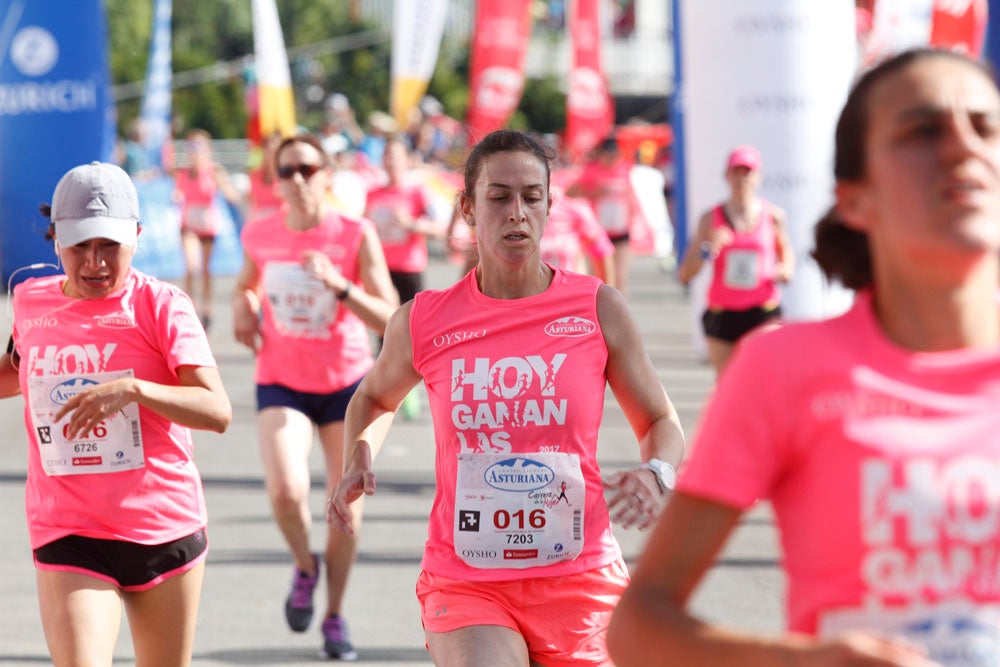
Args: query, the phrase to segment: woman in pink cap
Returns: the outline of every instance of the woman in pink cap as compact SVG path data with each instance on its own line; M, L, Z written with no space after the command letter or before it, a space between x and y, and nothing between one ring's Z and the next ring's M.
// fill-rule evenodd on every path
M725 177L730 189L729 198L702 215L695 234L688 247L678 271L680 281L687 285L708 261L712 263L713 273L702 321L707 340L709 359L719 375L724 371L736 342L749 331L780 316L780 292L777 284L791 279L794 264L793 251L787 234L784 211L756 195L761 179L761 155L754 147L743 145L735 148L727 158Z

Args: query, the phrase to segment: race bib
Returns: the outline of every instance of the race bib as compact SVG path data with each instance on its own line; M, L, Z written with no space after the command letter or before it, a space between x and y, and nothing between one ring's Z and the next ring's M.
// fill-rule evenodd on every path
M723 281L725 286L736 289L753 289L759 285L759 252L755 250L741 249L731 249L726 252L726 263Z
M331 336L329 328L337 316L338 303L332 291L328 289L321 280L310 275L297 262L268 262L265 267L263 282L265 292L270 303L276 327L284 335L300 338L327 339Z
M598 200L595 210L596 216L607 233L612 236L621 235L628 231L628 225L629 209L626 202L620 195L603 197Z
M836 610L821 614L819 626L819 636L830 637L852 630L865 630L903 638L925 648L930 659L947 667L997 667L1000 663L1000 606L994 604L980 605L964 601L952 601L933 605L923 605L903 609L871 608Z
M403 244L408 240L410 232L397 222L393 207L386 205L375 205L370 211L369 217L375 224L377 233L380 239L384 244L395 245Z
M144 467L144 455L138 405L131 403L109 418L102 421L89 432L70 439L66 434L72 413L55 423L54 416L70 398L90 387L122 378L134 378L133 370L126 370L78 375L56 375L32 376L28 378L28 399L38 443L40 456L44 472L50 476L110 473Z
M185 228L197 234L204 235L214 235L217 231L216 216L213 207L191 206L186 211Z
M454 538L456 554L467 564L476 568L522 568L543 566L574 559L582 552L584 541L584 525L585 485L577 454L547 453L511 454L462 453L458 455L458 473L456 495Z

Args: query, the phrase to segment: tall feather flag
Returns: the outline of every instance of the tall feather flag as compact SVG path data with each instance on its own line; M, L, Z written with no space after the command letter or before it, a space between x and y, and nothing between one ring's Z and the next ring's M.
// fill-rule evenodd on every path
M254 80L248 91L248 138L253 145L260 145L262 138L276 131L285 136L294 134L296 126L294 100L288 61L275 0L252 0L252 10L255 62Z
M470 144L477 142L485 135L504 126L516 110L521 98L525 81L524 64L531 27L531 0L478 0L470 61L470 100L466 118Z
M614 102L609 92L601 61L601 39L598 0L577 0L573 4L569 26L572 42L572 68L568 76L567 113L567 144L575 159L594 147L611 132L614 124Z
M448 0L395 0L392 39L391 68L391 112L401 128L406 126L409 113L417 104L426 91L436 63L448 7Z
M146 76L146 85L139 116L145 131L143 145L153 163L162 166L165 158L172 161L171 155L163 155L171 138L172 76L172 51L171 42L172 0L155 0L152 30Z

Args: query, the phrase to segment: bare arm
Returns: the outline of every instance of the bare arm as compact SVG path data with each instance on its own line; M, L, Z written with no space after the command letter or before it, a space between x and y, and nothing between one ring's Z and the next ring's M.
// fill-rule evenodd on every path
M361 282L365 290L354 289L353 283L337 270L327 256L317 250L308 250L302 253L302 265L337 295L342 295L341 306L348 308L379 336L383 336L387 322L399 304L398 295L392 283L381 246L375 231L370 228L365 230L359 250L358 262Z
M591 257L589 261L593 275L594 275L609 285L616 287L614 266L612 254L598 257Z
M389 321L381 350L373 368L365 377L349 403L345 418L345 473L330 499L327 508L327 521L335 527L349 533L353 532L350 504L363 493L369 495L375 493L376 481L371 466L383 443L394 414L409 391L422 380L413 365L412 345L409 324L412 302L401 306Z
M678 279L683 284L688 284L698 273L706 260L702 251L702 245L709 242L709 232L711 224L711 212L706 212L700 219L694 237L690 240L678 269Z
M776 277L778 281L787 283L791 280L794 274L795 259L794 252L788 233L785 210L772 206L772 217L775 227L777 260Z
M256 352L260 346L260 328L259 315L261 306L258 292L259 286L259 271L255 263L245 251L243 263L237 279L232 299L234 339Z
M609 384L639 443L640 457L643 462L655 458L666 462L676 469L680 464L684 451L684 437L679 417L659 379L643 343L638 326L621 294L605 284L598 290L597 307L599 321L608 349L607 374ZM642 528L650 526L666 497L652 471L638 467L633 470L617 473L609 477L605 485L616 490L609 498L609 507L613 519L626 527L635 526Z
M10 353L4 353L0 358L0 398L5 398L20 395L20 388L18 378L18 373L15 367Z
M143 406L178 424L191 428L224 432L231 421L232 409L217 368L181 365L177 370L179 385L166 385L135 378L124 378L97 385L70 398L55 416L56 423L66 415L71 414L67 432L69 438L89 432L101 422L131 403Z

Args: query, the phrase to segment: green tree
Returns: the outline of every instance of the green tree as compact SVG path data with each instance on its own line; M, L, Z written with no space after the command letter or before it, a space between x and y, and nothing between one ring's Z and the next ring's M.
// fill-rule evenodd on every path
M320 48L335 38L375 29L373 25L353 21L345 0L276 0L286 46L294 54L290 59L299 123L314 131L322 124L325 98L336 91L347 95L361 125L372 110L388 110L390 90L390 40L387 26L381 29L384 36L363 48L334 52ZM183 72L225 63L234 63L225 79L173 90L173 114L177 133L199 126L219 138L239 138L245 136L246 119L245 90L242 63L251 61L253 52L251 0L174 0L172 54L174 72ZM113 83L120 84L144 80L150 37L153 0L105 0L109 27L110 59ZM469 45L466 39L454 39L443 43L428 93L438 98L452 117L463 118L468 107ZM556 77L528 81L512 126L542 132L559 131L565 124L565 93ZM120 128L139 115L139 98L120 101L117 109Z

